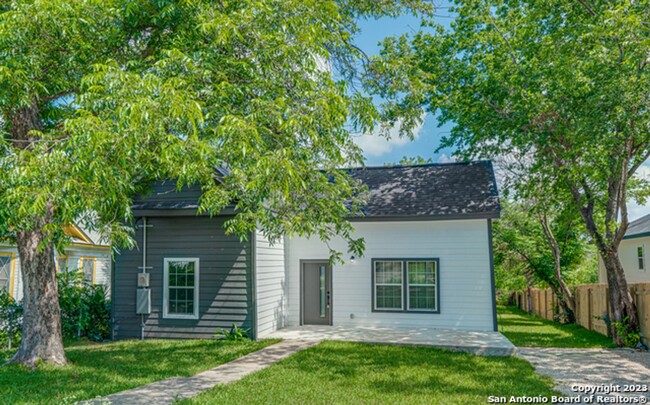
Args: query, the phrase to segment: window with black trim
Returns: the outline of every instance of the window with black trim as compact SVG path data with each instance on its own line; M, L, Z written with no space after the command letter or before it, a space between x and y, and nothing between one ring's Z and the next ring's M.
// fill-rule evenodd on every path
M373 259L373 310L378 311L439 312L438 281L439 263L438 259Z
M641 270L645 270L645 258L644 245L638 245L637 248L637 255L638 269Z

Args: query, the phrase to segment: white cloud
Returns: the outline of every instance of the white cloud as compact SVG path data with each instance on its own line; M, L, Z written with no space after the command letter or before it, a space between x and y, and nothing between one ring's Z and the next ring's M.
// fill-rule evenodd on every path
M388 136L380 136L377 131L370 134L363 134L355 137L354 142L362 149L365 156L378 157L389 153L394 149L406 145L412 141L407 137L400 137L399 134L400 124L398 123L388 131ZM423 120L414 130L414 140L418 139L423 126Z
M439 156L438 161L440 163L449 163L456 162L457 160L455 156L451 155L452 156L443 153Z

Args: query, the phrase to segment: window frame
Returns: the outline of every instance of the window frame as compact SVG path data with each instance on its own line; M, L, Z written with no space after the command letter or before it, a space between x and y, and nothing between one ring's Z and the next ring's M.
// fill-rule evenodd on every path
M441 304L440 295L440 259L432 257L428 258L416 257L408 258L371 258L371 308L372 312L385 313L401 313L424 314L440 314L440 308ZM436 306L435 310L423 309L409 309L408 306L409 285L408 280L408 262L435 262L435 290L436 294L435 301ZM382 262L385 261L402 262L402 309L376 309L376 279L375 270L376 262Z
M163 311L162 315L164 319L174 319L199 320L199 300L200 278L200 259L197 257L173 257L167 258L167 257L163 259ZM176 261L187 261L195 263L194 272L195 276L194 281L193 291L194 307L193 314L185 314L169 313L169 263Z
M79 259L78 264L78 268L81 269L82 273L83 273L83 265L85 261L92 261L93 265L92 279L90 280L92 285L95 285L96 278L97 262L97 258L92 256L81 256ZM82 278L82 284L85 279L86 278Z
M0 252L0 256L5 257L9 257L9 278L10 276L9 283L9 287L8 294L14 299L15 280L16 268L16 253L12 252Z
M645 246L644 244L638 244L636 247L636 252L637 270L640 271L646 271L647 267L646 263ZM639 266L639 260L642 260L643 266ZM639 256L639 249L641 249L641 256Z

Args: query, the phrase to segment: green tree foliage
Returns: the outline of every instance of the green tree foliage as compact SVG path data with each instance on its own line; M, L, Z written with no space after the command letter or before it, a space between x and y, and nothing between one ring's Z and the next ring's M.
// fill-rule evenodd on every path
M431 11L425 1L311 0L241 0L222 2L199 0L29 0L0 3L0 238L14 240L19 248L26 291L24 333L20 349L13 361L33 366L40 360L65 364L56 296L53 248L67 243L62 228L74 221L106 233L117 247L130 244L130 229L120 225L131 218L129 207L133 194L144 191L153 179L170 178L203 186L200 211L214 214L234 202L239 213L227 223L227 231L245 237L256 227L272 239L284 234L314 235L326 241L338 234L348 241L351 252L361 253L364 240L354 239L346 215L358 204L359 186L336 168L363 163L360 154L347 130L372 131L382 116L356 80L365 67L366 56L354 43L358 19ZM215 179L215 167L228 166L230 175Z
M575 211L565 207L548 218L548 225L559 245L560 278L557 275L554 251L549 247L549 241L534 207L530 203L520 202L505 202L502 216L494 225L495 273L497 285L506 294L512 291L520 291L526 287L535 286L543 288L550 287L563 302L562 307L566 320L573 322L575 309L572 294L565 293L562 283L580 278L576 275L586 259L589 243L584 230Z
M638 329L638 317L618 256L618 247L628 226L627 200L639 184L631 180L639 166L650 156L650 116L648 112L650 29L645 22L650 19L650 10L645 2L596 0L592 1L472 0L459 2L450 12L457 16L449 29L431 22L427 31L385 41L382 54L374 63L374 74L367 79L376 85L375 92L388 99L388 114L419 116L422 108L439 112L442 121L456 124L441 146L456 147L466 157L512 155L515 162L525 161L531 173L541 174L549 183L533 185L553 194L558 188L567 190L606 266L613 320L629 322L633 329ZM391 75L390 86L386 86L386 75ZM647 189L636 195L648 195Z

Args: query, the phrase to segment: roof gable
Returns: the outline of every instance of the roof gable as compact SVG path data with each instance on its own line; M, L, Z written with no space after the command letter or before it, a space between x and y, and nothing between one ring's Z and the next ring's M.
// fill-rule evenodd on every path
M418 218L498 218L500 210L497 186L491 161L477 161L464 163L429 164L423 165L372 167L347 170L351 177L359 180L368 187L368 199L358 219L365 218L381 219Z

